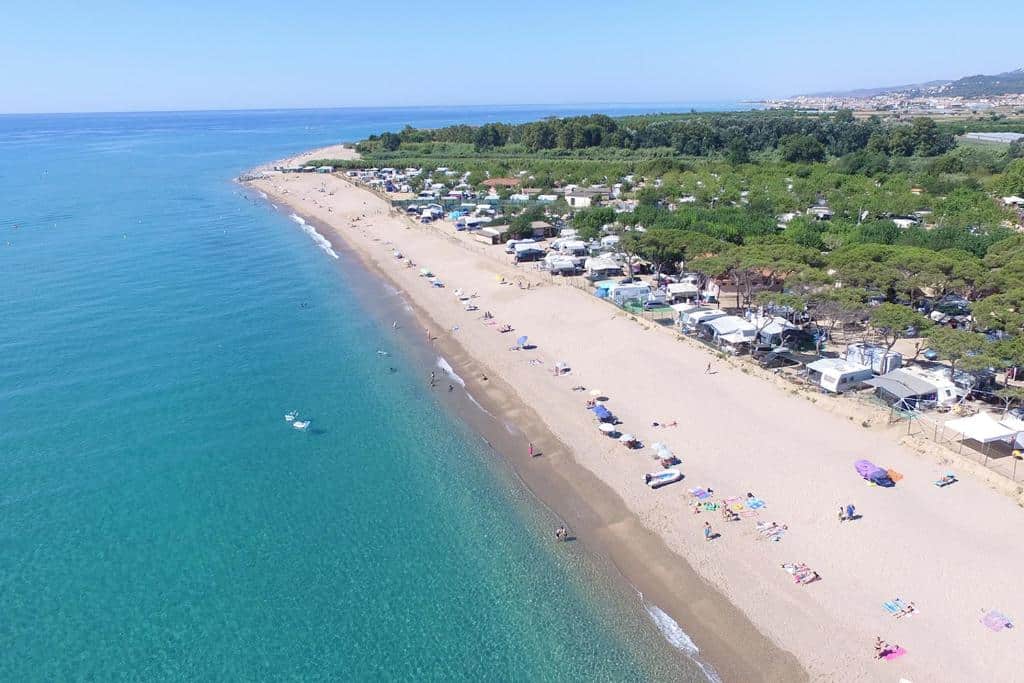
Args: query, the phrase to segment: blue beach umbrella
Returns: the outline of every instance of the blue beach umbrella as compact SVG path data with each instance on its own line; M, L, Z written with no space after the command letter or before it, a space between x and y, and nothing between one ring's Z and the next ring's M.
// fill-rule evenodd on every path
M528 338L526 335L519 337L517 340L517 346L522 347L526 345Z

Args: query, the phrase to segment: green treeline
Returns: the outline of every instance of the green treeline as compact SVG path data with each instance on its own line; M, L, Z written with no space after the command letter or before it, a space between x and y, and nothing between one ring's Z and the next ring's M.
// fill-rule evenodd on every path
M449 143L469 145L477 152L507 148L536 152L547 150L583 150L591 148L634 150L666 148L680 155L703 156L726 154L735 161L744 161L749 153L778 149L784 160L798 162L822 161L828 156L841 156L865 149L900 156L940 154L953 147L953 135L943 131L930 119L916 119L909 125L890 126L875 118L858 122L848 110L828 116L801 116L777 112L747 112L740 114L720 114L641 116L614 118L600 114L550 119L520 124L491 123L480 126L458 125L435 129L418 129L407 127L398 133L384 133L372 136L360 144L362 153L391 152L420 143Z

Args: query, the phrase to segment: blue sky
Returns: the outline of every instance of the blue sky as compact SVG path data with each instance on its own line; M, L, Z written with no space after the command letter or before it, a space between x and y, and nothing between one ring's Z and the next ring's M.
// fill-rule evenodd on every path
M983 6L937 0L835 2L642 0L610 3L569 0L386 2L135 0L53 0L4 3L0 48L0 112L29 112L455 104L730 101L829 89L895 84L1009 70L1024 66L1018 4L996 0Z

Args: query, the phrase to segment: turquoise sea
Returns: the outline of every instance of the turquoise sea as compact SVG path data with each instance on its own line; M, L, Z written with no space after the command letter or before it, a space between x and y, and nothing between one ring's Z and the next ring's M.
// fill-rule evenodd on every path
M298 151L403 126L527 119L570 110L514 107L18 116L0 118L0 680L604 680L702 680L706 675L665 639L686 640L669 625L658 629L637 596L610 584L607 573L572 545L550 542L555 519L523 490L496 455L425 384L424 350L411 347L390 329L402 302L344 253L333 260L284 214L249 196L230 180L245 169ZM293 429L283 416L293 410L312 422L306 432ZM644 108L580 107L622 114Z

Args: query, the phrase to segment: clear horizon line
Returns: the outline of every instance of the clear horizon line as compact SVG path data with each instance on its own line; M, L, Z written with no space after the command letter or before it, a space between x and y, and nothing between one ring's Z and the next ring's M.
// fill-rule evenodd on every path
M94 115L166 114L256 112L317 111L373 109L417 109L462 108L531 107L575 107L598 106L652 106L656 105L689 106L696 104L759 104L771 98L750 99L692 100L688 102L656 101L612 101L505 103L389 105L356 105L293 107L261 107L243 108L224 107L185 109L151 109L13 112L0 112L0 116L47 116Z

